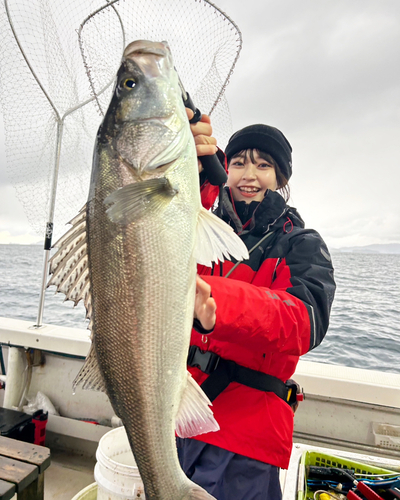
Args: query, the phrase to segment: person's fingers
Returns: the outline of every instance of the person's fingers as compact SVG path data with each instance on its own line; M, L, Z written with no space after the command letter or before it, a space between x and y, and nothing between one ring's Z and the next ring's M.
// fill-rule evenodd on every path
M190 128L195 141L196 149L196 153L198 157L214 155L218 151L217 144L217 140L212 135L211 118L207 115L202 115L201 120L193 124L190 124ZM194 116L193 111L188 108L185 108L189 120ZM198 161L198 170L200 174L202 172L203 168L200 161Z
M196 294L200 296L205 300L211 296L211 286L201 278L197 274L196 279Z
M198 276L196 278L196 285L195 308L195 317L203 316L206 302L210 298L211 294L211 287L203 280Z
M206 136L212 136L212 127L209 123L203 122L199 122L192 124L190 124L191 131L194 137L201 135Z
M210 144L215 146L217 145L217 141L215 137L212 137L204 135L198 135L194 137L195 144L198 145L210 145Z
M198 276L196 278L196 292L194 313L194 317L198 319L202 325L206 330L211 330L214 328L216 320L216 310L217 308L216 303L213 297L211 297L211 286L203 280Z
M185 108L188 118L190 121L193 118L194 114L193 110L192 110L189 108Z
M213 297L209 297L206 302L205 305L205 309L207 313L208 317L210 317L210 318L214 316L216 311L216 303Z
M211 330L214 328L216 321L216 305L215 300L211 297L205 302L204 307L200 320L203 327L207 330Z
M206 156L215 154L218 150L218 149L216 146L212 145L197 145L196 148L196 152L198 157Z
M216 138L202 135L199 135L194 137L195 142L196 146L196 152L198 157L203 156L212 155L216 153L218 149L216 145L217 143Z
M202 114L201 122L210 124L211 123L211 119L208 115Z

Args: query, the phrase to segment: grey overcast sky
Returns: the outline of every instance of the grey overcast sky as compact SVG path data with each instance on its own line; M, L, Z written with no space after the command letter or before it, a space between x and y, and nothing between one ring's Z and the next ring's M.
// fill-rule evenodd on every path
M226 93L231 113L234 130L255 123L264 123L279 127L293 146L293 172L290 204L296 207L308 226L318 230L331 248L382 243L400 242L400 53L400 0L216 0L216 5L233 19L243 34L243 48ZM0 243L27 243L43 240L30 229L22 208L4 172L4 128L0 124Z

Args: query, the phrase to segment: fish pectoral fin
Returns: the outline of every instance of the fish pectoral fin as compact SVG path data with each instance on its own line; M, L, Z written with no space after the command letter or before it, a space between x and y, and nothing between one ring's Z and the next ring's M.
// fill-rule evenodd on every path
M187 438L205 433L219 430L219 426L210 408L211 403L208 398L197 383L192 377L187 371L187 385L183 394L176 419L176 430L178 437Z
M76 377L73 382L73 390L75 390L77 386L82 385L82 389L87 390L91 390L103 392L106 392L106 389L104 381L100 371L95 351L92 343L84 364Z
M157 211L170 202L173 197L177 194L178 190L173 187L167 178L163 177L159 177L143 181L139 181L125 186L113 192L104 200L104 204L110 204L111 205L106 211L109 218L112 222L124 225L129 224L142 217L146 212L153 211Z
M248 250L243 242L228 224L202 207L199 214L197 228L197 235L195 253L196 263L211 267L212 262L224 261L224 259L229 259L231 255L238 261L249 258Z

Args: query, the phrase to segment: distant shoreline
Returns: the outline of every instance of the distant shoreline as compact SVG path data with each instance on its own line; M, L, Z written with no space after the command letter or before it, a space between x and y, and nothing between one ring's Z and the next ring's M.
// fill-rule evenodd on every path
M400 254L400 243L393 243L391 244L375 244L363 246L344 247L338 248L330 248L331 253L351 253L374 254Z
M386 244L374 244L362 246L342 247L338 248L334 248L329 246L329 251L332 253L346 253L369 254L389 254L400 255L400 243L390 243ZM0 243L0 245L39 247L43 247L43 242L31 244L9 243Z

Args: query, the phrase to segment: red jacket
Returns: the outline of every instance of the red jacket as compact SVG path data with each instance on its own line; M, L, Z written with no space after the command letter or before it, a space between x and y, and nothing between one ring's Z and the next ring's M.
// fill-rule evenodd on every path
M228 261L211 269L200 265L198 271L211 286L212 293L217 305L217 318L214 330L207 335L192 330L191 344L213 352L225 359L234 361L243 366L275 376L284 381L292 377L300 356L319 344L327 331L335 287L332 264L328 251L320 235L312 230L304 229L304 224L296 210L287 206L278 192L267 191L265 198L260 204L235 203L234 212L246 224L242 225L229 208L229 201L226 195L221 217L235 228L249 249L256 247L248 261L241 263L227 279L223 277L235 265ZM289 405L273 393L263 391L233 382L213 402L212 410L220 426L220 431L201 435L194 438L233 452L283 468L288 468L292 444L293 424L293 412ZM208 376L197 368L188 368L200 385ZM266 233L272 234L257 246L257 244ZM210 194L205 187L201 193Z

